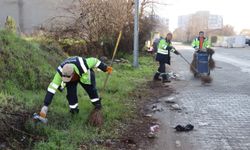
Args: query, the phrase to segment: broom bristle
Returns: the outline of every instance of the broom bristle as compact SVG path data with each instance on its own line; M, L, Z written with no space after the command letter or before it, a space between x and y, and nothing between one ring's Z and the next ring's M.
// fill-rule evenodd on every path
M207 52L209 55L213 55L215 51L213 49L209 48L207 48Z
M194 75L196 72L197 71L193 68L196 68L196 61L195 56L194 54L193 59L190 66L190 70Z
M215 67L215 61L211 58L210 57L208 64L209 62L209 67L212 71Z
M211 83L213 79L209 76L202 76L201 79L201 81L203 84L207 83Z
M96 109L92 110L92 111L89 117L88 121L90 125L97 127L99 127L103 125L103 115L101 110L97 110Z
M213 49L209 48L207 48L207 52L210 56L209 63L208 61L209 65L209 67L212 71L215 67L215 62L212 57L212 56L215 52Z

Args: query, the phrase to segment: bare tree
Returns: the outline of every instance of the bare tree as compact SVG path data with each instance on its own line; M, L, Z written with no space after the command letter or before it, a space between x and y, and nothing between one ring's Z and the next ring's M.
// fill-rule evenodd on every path
M234 27L230 25L227 25L223 26L221 33L221 35L227 36L231 36L236 34L234 30Z
M186 33L187 31L181 28L179 28L175 29L175 31L173 33L173 37L175 41L183 42L187 40L188 39L187 36L188 35L190 34Z
M241 35L250 36L250 29L243 29L240 33Z
M64 8L65 12L67 12L65 16L58 16L52 19L51 32L56 39L68 38L72 38L81 39L85 41L87 46L87 51L91 54L103 55L103 54L107 55L111 53L112 48L115 44L116 38L120 30L123 30L123 37L121 41L120 48L128 50L132 49L133 23L134 9L133 5L133 0L75 0L70 7ZM156 1L152 0L144 0L141 2L140 13L140 34L143 32L148 32L149 35L150 33L149 27L150 29L153 25L149 23L149 18L145 15L146 9L151 4ZM145 43L142 40L141 43ZM143 33L143 37L145 36Z
M207 32L210 36L232 36L236 34L234 30L234 27L230 25L226 25L224 26L220 29L216 29L210 30Z

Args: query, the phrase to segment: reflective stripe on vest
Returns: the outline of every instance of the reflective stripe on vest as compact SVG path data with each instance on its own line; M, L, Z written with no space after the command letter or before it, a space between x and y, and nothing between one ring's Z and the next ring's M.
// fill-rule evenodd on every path
M164 54L164 55L168 55L169 54L168 50L160 49L158 49L157 53Z
M58 73L61 75L62 75L62 69L65 64L71 63L75 65L77 66L75 67L77 67L79 71L79 75L82 76L85 72L86 74L89 68L87 64L86 60L81 57L72 57L67 59L57 68Z
M87 67L86 62L85 64L83 58L79 57L78 58L78 59L80 63L81 68L82 68L84 73L88 72L87 71Z

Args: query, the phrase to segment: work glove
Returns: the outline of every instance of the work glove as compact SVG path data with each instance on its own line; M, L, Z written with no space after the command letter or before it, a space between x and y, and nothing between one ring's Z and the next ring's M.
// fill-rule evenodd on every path
M167 46L166 50L170 50L175 49L173 46Z
M37 122L41 122L46 124L48 121L46 117L47 111L48 111L48 107L47 106L43 106L39 114L35 113L33 115L33 119Z
M176 50L173 52L177 55L180 55L180 53Z
M94 109L99 110L103 109L102 108L101 99L100 97L100 100L92 103L94 105Z
M45 118L46 118L46 117L48 110L48 106L43 106L39 114L40 117Z
M113 70L114 69L110 66L108 66L107 69L108 74L111 74Z
M65 84L62 80L60 87L59 85L58 90L61 92L63 92L63 91L66 86L66 82Z
M207 53L212 56L215 52L213 49L209 48L207 48Z

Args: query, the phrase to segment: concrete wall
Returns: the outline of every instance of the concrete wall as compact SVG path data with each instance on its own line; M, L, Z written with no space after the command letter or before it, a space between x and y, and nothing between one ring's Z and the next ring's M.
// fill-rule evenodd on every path
M8 15L13 16L16 21L18 26L22 32L31 33L35 27L38 27L49 19L55 16L59 16L64 14L64 12L59 8L65 7L70 4L73 0L0 0L0 27L3 27L4 25L5 20Z

